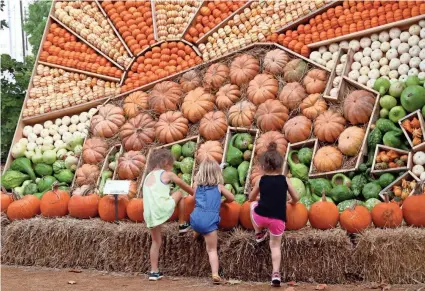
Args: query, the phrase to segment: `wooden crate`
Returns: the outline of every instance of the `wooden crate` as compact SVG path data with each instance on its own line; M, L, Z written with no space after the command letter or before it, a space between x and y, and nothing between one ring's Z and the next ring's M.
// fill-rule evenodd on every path
M314 150L317 146L318 140L316 139L310 139L308 140L292 144L290 143L288 144L286 154L284 159L283 170L282 174L286 176L287 176L290 170L289 169L289 162L288 164L289 153L294 150L298 150L302 148L310 148L314 151ZM312 163L314 161L311 161L311 165Z
M392 187L397 185L401 185L402 179L407 179L405 180L411 181L416 180L414 181L420 182L420 181L411 171L407 171L407 172L400 176L392 183L383 189L379 194L379 195L384 201L384 193L391 191ZM409 196L413 194L414 190L414 188L409 195Z
M251 156L248 172L246 179L244 190L244 194L248 196L250 189L250 176L253 163L254 159L256 143L257 140L259 135L259 130L257 129L250 129L238 127L228 127L226 135L222 161L223 164L226 163L227 152L230 141L234 134L241 133L248 133L253 137L253 141L252 158Z
M391 173L395 173L403 171L406 171L410 169L412 165L412 154L411 152L394 148L380 144L378 144L375 150L375 152L373 162L371 169L371 173L376 174ZM398 153L402 155L407 155L408 159L407 163L405 167L394 168L390 168L383 170L379 170L375 169L376 162L376 158L379 152L384 150L386 151L391 150L393 150Z
M415 146L413 145L412 138L411 138L409 133L402 126L402 122L407 119L411 119L415 117L419 120L421 129L423 135L425 135L425 123L420 109L417 110L407 115L398 121L398 123L402 130L409 144L414 151L418 150L418 148L422 148L425 143L425 142L423 142ZM424 137L425 136L421 137L424 138Z
M116 154L117 152L121 154L123 150L123 148L121 144L116 144L111 147L106 155L102 166L100 172L100 174L96 183L96 189L99 190L101 190L99 188L103 171L108 170L109 170L109 157ZM117 160L117 165L114 171L113 170L113 175L111 179L115 180L117 170L118 168L118 162Z

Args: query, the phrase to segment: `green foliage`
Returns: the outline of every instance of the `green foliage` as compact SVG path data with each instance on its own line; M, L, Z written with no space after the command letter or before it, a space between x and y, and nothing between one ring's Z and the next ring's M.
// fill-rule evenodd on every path
M35 1L28 6L29 11L28 16L24 24L23 29L29 36L29 42L32 47L32 52L35 57L38 52L42 38L44 30L48 16L52 2L50 1Z

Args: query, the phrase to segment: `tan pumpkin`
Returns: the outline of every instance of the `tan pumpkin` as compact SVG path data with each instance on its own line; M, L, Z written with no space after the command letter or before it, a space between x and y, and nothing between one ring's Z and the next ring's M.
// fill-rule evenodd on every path
M265 174L261 166L257 164L252 167L252 170L250 176L250 183L251 187L252 187L257 184L257 183L264 174Z
M135 151L139 151L149 144L153 142L155 138L155 125L156 123L149 114L145 113L141 113L135 117L128 120L126 124L124 124L120 130L120 137L125 150L128 151L134 150Z
M229 69L226 64L220 63L215 63L217 64L212 64L205 73L203 82L205 87L215 89L220 87L226 80L229 76Z
M256 149L255 147L256 155L259 156L266 152L270 143L275 142L277 146L277 150L283 157L285 154L287 149L287 145L288 143L283 134L277 131L269 131L269 132L262 134L258 139L256 143Z
M198 164L207 159L214 160L221 164L222 160L223 154L223 149L220 142L218 141L206 141L205 143L201 144L197 152L196 160L197 160Z
M219 140L223 138L226 134L227 129L228 125L226 115L221 111L217 111L215 112L209 112L201 119L200 124L199 131L200 135L204 137L207 140Z
M375 97L372 93L365 90L357 90L350 93L344 101L343 109L344 111L344 116L350 123L354 125L367 123L369 120L372 113L375 101Z
M117 106L110 104L106 104L105 106L101 106L96 115L92 117L91 122L91 130L94 136L103 137L109 138L113 136L118 132L120 127L124 124L125 120L124 113L123 109Z
M80 186L85 185L95 185L100 174L100 170L98 166L96 165L87 164L83 164L82 166L78 168L75 174L76 176L75 180L76 184Z
M342 167L343 157L342 153L335 147L331 146L326 146L321 148L316 152L314 156L313 163L315 167L318 172L328 172L337 170L341 168Z
M365 136L365 132L364 128L361 128L354 126L346 128L339 137L338 142L338 148L344 155L351 156L356 156L360 150L361 147Z
M302 102L307 96L304 87L302 87L299 83L295 82L291 83L289 83L285 85L279 95L279 98L282 102L289 110L293 110L298 108Z
M322 99L320 94L309 94L302 102L300 106L301 111L303 115L312 120L316 119L320 114L326 111L328 107L326 102L323 98Z
M168 111L168 112L161 114L158 121L156 122L155 129L155 135L161 143L171 143L183 139L187 134L189 128L188 125L188 120L184 117L182 113L178 111L172 112L174 111Z
M229 108L240 99L241 95L241 93L238 86L233 84L226 84L220 88L216 95L216 103L217 107L221 110L225 110Z
M256 109L255 105L248 101L243 101L234 105L229 109L228 116L228 120L230 125L234 127L248 127L252 126L252 125L256 111Z
M267 100L259 106L255 116L257 121L257 127L262 131L281 130L283 126L288 119L289 110L278 100Z
M310 120L304 116L297 116L290 119L285 124L283 129L286 138L290 143L294 143L306 140L310 137L311 134L312 124L311 120Z
M247 91L248 99L256 105L263 103L267 100L271 99L275 99L278 89L278 82L272 75L264 74L258 74L254 79L250 81Z
M125 153L119 157L118 162L117 172L120 179L126 180L130 180L137 179L140 175L140 174L146 163L146 159L144 155L137 151L130 151Z
M123 108L125 115L129 118L135 117L138 114L143 110L147 110L149 108L148 103L148 94L145 92L139 91L130 94L124 99Z
M188 92L202 85L201 79L200 76L200 72L195 70L191 70L183 74L179 82L182 88L185 92Z
M207 92L202 87L198 87L188 93L184 99L181 109L182 113L187 119L193 123L195 123L202 119L203 116L208 112L214 110L214 96Z
M327 110L316 118L314 122L314 134L320 141L325 142L331 143L335 142L344 129L346 121L339 113L329 110Z
M107 143L104 139L96 137L94 137L86 140L86 142L84 143L82 155L84 163L93 164L97 164L103 161L108 151L108 145Z
M274 75L282 73L285 67L289 60L289 56L282 50L278 49L268 51L264 58L263 65L264 72L266 72L270 73Z
M148 101L150 109L151 109L160 114L161 114L167 111L172 111L176 110L181 102L183 95L183 91L180 85L177 83L169 81L163 81L153 87L152 91L149 93L149 97Z
M303 80L303 84L306 89L306 92L309 94L319 93L323 93L326 87L327 82L328 80L328 76L326 72L322 70L318 69L314 69L310 71L309 71Z
M294 59L287 63L283 70L284 76L284 80L289 83L292 82L300 82L307 71L308 67L306 62L301 59Z
M255 77L259 73L260 67L259 61L253 56L246 54L244 54L235 58L231 64L230 69L230 77L231 83L240 86L243 84L247 83Z

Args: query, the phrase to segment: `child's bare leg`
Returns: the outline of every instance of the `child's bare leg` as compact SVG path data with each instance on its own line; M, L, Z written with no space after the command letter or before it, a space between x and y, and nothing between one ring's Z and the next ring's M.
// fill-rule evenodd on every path
M185 222L184 220L185 206L184 202L184 198L181 192L180 191L176 191L171 195L174 200L175 200L176 206L177 208L178 206L179 214L178 218L179 224L183 224Z
M254 220L253 216L254 208L251 208L250 212L250 216L253 227L255 231L255 233L260 233L263 229L264 228L260 227L257 226L255 221Z
M158 267L159 255L159 251L162 243L161 232L161 226L158 226L151 229L150 229L152 240L150 251L151 272L157 272L159 271Z
M209 258L209 260L212 272L212 275L218 275L219 264L217 250L217 231L212 232L205 235L206 248Z
M281 244L282 236L276 236L270 235L270 241L269 243L271 251L272 263L273 269L273 273L278 272L279 272L280 268L281 258Z

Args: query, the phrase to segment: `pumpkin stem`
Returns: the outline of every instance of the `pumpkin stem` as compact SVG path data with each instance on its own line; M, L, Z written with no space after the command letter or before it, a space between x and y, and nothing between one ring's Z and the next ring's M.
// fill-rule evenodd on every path
M326 195L324 188L322 191L322 199L321 197L322 202L327 202L326 196L325 193Z

